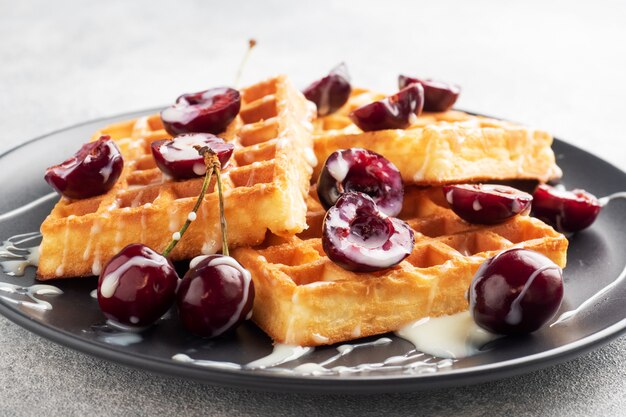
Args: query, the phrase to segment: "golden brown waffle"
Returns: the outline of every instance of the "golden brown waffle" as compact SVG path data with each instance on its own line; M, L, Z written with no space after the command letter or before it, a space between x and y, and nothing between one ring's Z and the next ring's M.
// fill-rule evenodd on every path
M459 111L449 111L441 113L423 113L406 129L363 132L349 119L348 114L357 107L381 99L383 95L356 88L347 103L337 113L316 120L314 142L316 156L321 163L335 150L356 147L366 148L383 155L398 167L405 182L410 184L431 185L492 180L531 179L543 182L561 176L561 171L555 163L555 157L551 147L553 139L547 132L531 129L518 125L489 118L473 116ZM314 176L318 176L323 164L319 164Z
M309 198L309 229L299 236L288 239L275 238L263 248L239 248L234 253L235 258L251 272L255 286L254 321L277 342L305 346L325 345L396 330L405 324L418 319L456 313L468 309L466 293L474 273L483 261L506 248L521 247L542 253L561 266L565 266L568 242L564 237L542 222L528 216L517 216L503 224L492 226L472 225L460 219L448 208L440 188L419 189L407 187L403 211L400 215L415 231L415 246L411 255L395 267L375 273L356 273L344 270L326 257L319 237L324 212L319 203Z
M122 175L112 190L104 195L82 200L61 199L41 226L43 238L38 273L39 279L97 275L108 260L128 243L143 243L158 251L163 250L175 232L182 226L193 206L201 189L202 178L180 181L168 180L155 165L150 149L150 142L170 137L164 130L158 114L109 126L94 135L109 134L118 145L124 157L125 165ZM221 136L235 144L234 154L224 175L225 214L228 222L230 247L262 243L268 230L277 235L292 235L306 228L306 198L314 162L311 136L313 111L311 105L284 75L242 89L242 108L239 115ZM195 220L170 256L172 260L186 259L201 254L214 253L221 248L217 193L212 182Z

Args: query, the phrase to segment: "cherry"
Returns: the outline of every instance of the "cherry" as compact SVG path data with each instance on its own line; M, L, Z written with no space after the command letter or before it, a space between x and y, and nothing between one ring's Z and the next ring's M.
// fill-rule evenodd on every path
M328 157L320 174L317 187L317 192L321 203L326 210L332 207L343 193L353 191L365 193L371 197L383 213L390 216L396 216L402 208L403 198L403 186L400 172L394 164L375 152L360 148L352 148L334 152Z
M316 103L318 116L325 116L335 112L345 104L350 96L351 90L350 80L345 63L341 63L330 71L328 75L314 82L304 89L303 93L308 100Z
M179 287L177 295L177 304L180 318L184 327L191 333L204 337L216 337L234 328L250 316L255 294L253 281L249 272L245 269L232 257L221 255L211 255L194 258Z
M44 178L56 191L68 198L75 199L82 199L102 194L111 189L118 179L123 169L123 159L117 146L108 135L103 135L98 140L84 144L75 155L58 165L47 168Z
M98 285L98 301L100 308L107 318L116 323L131 326L144 327L153 323L165 314L174 303L176 289L178 282L178 276L171 262L165 257L146 246L141 244L132 244L125 247L106 264L99 278Z
M220 87L196 93L180 95L173 106L169 107L161 112L161 118L166 131L173 136L185 133L211 133L216 134L224 131L230 122L236 117L240 110L241 102L240 94L237 90L225 87Z
M484 262L474 276L469 291L470 312L478 325L491 332L508 335L529 333L538 329L554 316L560 307L563 296L563 282L561 268L542 254L521 248L513 248L502 252Z
M447 201L454 212L460 217L470 223L485 224L494 224L503 222L520 213L528 212L533 199L531 195L509 186L489 184L465 184L461 185L449 185L442 188Z
M594 222L598 215L601 209L601 204L595 196L583 190L577 189L570 191L563 190L547 185L543 184L538 187L533 195L534 200L531 214L543 221L551 225L558 231L565 233L573 233L586 228Z
M214 135L207 133L197 133L193 134L185 134L178 136L172 140L169 139L156 141L151 144L151 149L156 163L160 170L172 177L179 179L191 178L205 175L206 169L203 156L199 154L196 147L202 147L206 146L216 153L222 168L225 168L234 150L234 145L231 143L227 143L222 139Z
M403 88L416 83L421 84L424 90L424 106L423 110L429 112L443 112L449 110L457 100L461 90L458 85L431 79L423 79L399 75L399 88Z
M368 272L382 270L398 264L411 253L414 245L414 232L404 221L392 217L388 217L380 211L372 198L365 194L357 192L346 192L338 199L335 205L328 210L323 222L322 241L323 248L329 259L347 270L358 272Z
M372 131L388 129L403 129L409 126L412 118L421 113L424 101L424 92L421 84L411 84L393 95L366 105L360 107L351 112L349 116L352 121L360 128L364 131Z

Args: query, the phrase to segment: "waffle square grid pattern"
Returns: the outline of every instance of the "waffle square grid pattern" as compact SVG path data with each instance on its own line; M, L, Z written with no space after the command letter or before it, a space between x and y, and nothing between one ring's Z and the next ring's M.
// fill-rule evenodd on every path
M489 226L473 225L460 220L448 207L441 189L406 187L404 208L400 216L414 229L416 243L412 254L397 266L390 269L372 273L354 273L337 266L325 256L320 239L324 210L313 197L309 198L308 229L297 237L270 239L263 248L240 248L233 253L234 257L251 272L255 282L256 298L252 319L277 342L305 346L327 345L396 330L406 324L424 317L433 317L461 312L468 309L466 293L473 275L484 260L507 248L520 247L540 252L564 268L566 260L567 239L539 220L521 214L500 225Z
M65 277L98 275L105 262L126 245L132 243L143 243L158 251L163 249L187 218L200 191L202 178L174 182L162 174L155 164L150 149L151 142L170 137L163 128L159 115L153 115L109 126L96 133L92 139L108 133L117 144L126 162L123 173L115 186L107 194L83 200L61 199L41 226L42 240L38 277L42 280ZM236 145L229 165L224 171L225 214L229 225L229 246L261 244L269 230L276 235L292 235L306 229L306 197L315 160L312 149L311 131L314 108L284 75L242 89L242 108L239 115L220 136ZM218 202L213 179L194 222L170 256L172 260L187 259L200 254L216 253L221 247Z

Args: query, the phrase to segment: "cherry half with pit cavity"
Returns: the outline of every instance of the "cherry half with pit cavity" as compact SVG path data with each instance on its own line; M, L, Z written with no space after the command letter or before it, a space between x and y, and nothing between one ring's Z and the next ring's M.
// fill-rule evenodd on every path
M347 102L351 92L350 78L345 63L341 63L330 71L328 75L314 82L304 89L303 93L308 100L316 104L318 117L325 116L335 112Z
M76 154L59 165L47 168L44 178L55 190L67 198L76 199L88 198L105 193L112 188L122 173L124 162L118 147L108 135L103 135L97 140L84 144Z
M466 222L478 224L497 224L505 221L520 213L528 213L533 199L531 195L509 186L488 184L463 184L461 185L449 185L442 188L445 197L452 210Z
M206 167L203 156L199 154L197 147L201 148L206 146L214 152L218 158L222 168L226 167L232 155L234 148L234 144L226 142L222 139L214 135L206 133L196 133L194 134L184 134L176 137L172 140L167 139L156 141L151 144L151 150L155 161L159 169L166 174L177 179L183 179L192 178L205 175L206 171Z
M241 103L240 93L235 89L224 87L219 87L196 93L180 95L173 106L169 107L161 112L161 119L166 130L170 135L174 136L186 133L209 133L216 134L224 131L240 111Z
M373 131L389 129L404 129L410 125L412 118L420 115L423 107L424 99L424 90L420 84L412 84L393 95L360 107L351 112L349 116L352 121L360 128L364 131Z
M250 317L254 299L254 285L249 272L245 269L232 257L223 255L210 255L196 258L192 261L189 271L184 276L177 293L177 304L180 318L184 327L190 332L201 337L216 337L236 327Z
M402 210L403 196L403 185L400 172L395 165L382 156L372 151L360 148L352 148L334 152L328 157L320 174L317 186L317 192L321 203L326 210L332 207L343 193L352 191L365 193L371 197L377 205L379 210L390 216L395 216Z
M443 112L449 110L454 105L460 94L461 89L458 85L431 79L423 79L401 75L398 81L400 90L412 84L421 84L424 90L424 105L423 110L427 112Z
M484 262L474 276L469 291L470 313L479 326L491 332L508 335L529 333L537 330L551 319L559 309L563 296L563 281L561 268L545 256L537 252L519 248L514 248L502 252Z
M577 189L570 191L542 184L535 191L533 195L534 199L531 215L536 217L552 226L558 231L564 233L574 233L589 227L595 220L601 210L602 206L598 199L593 195L583 190Z
M115 323L130 326L144 327L152 324L166 313L174 303L176 290L179 278L172 264L167 258L148 247L141 244L132 244L125 247L106 264L99 278L97 295L100 309L108 319Z
M387 216L380 211L372 198L365 194L357 192L347 192L338 199L335 205L328 210L323 222L322 239L323 248L329 259L345 269L356 272L369 272L382 270L397 265L412 252L414 244L414 232L404 221Z

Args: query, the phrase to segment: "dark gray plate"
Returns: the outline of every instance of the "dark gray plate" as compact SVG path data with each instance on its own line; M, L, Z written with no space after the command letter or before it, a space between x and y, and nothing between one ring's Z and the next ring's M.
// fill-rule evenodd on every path
M270 339L252 324L243 325L230 337L209 341L190 336L181 330L174 313L140 335L140 341L125 346L109 343L107 334L97 327L105 321L94 298L90 298L90 291L96 288L96 278L51 282L63 291L63 295L42 295L37 298L51 302L52 310L43 312L0 299L0 313L22 326L53 341L90 354L142 369L228 386L283 391L370 393L375 392L406 391L483 382L531 371L575 357L620 335L626 329L626 285L619 286L605 296L603 300L565 324L545 328L527 337L502 339L493 343L489 350L432 373L372 372L338 376L316 376L288 375L270 370L235 370L196 366L171 360L173 354L184 353L194 358L245 364L268 354L273 350ZM574 308L618 276L626 264L626 200L616 200L606 207L591 228L572 237L565 271L566 291L562 312ZM5 213L51 192L42 178L45 167L64 159L89 137L94 130L109 123L149 113L142 112L85 123L35 139L0 156L0 163L5 180L0 191L0 213ZM599 158L556 139L554 146L558 161L564 172L564 184L569 188L584 188L599 196L626 190L626 174ZM21 233L36 231L56 200L52 199L10 219L0 221L0 241ZM351 366L366 362L378 362L390 356L403 354L411 349L411 344L387 334L393 341L387 345L359 349L334 364ZM309 356L283 366L292 368L299 363L321 361L337 353L334 346L317 350ZM29 268L25 276L16 278L0 272L0 281L25 286L35 285L33 269ZM14 300L26 300L25 295L0 293Z

